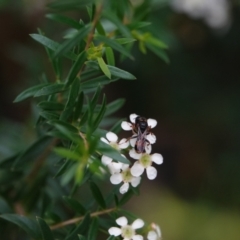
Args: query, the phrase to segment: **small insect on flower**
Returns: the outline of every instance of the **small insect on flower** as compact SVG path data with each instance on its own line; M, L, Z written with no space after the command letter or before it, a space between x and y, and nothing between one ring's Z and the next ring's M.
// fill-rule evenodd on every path
M137 153L145 153L147 148L151 148L148 146L156 142L156 138L154 134L152 132L151 134L151 129L156 126L157 122L156 120L152 119L147 119L144 117L139 116L135 114L130 114L130 119L132 123L125 122L122 122L122 128L125 130L132 130L133 134L130 141L131 144L135 149Z

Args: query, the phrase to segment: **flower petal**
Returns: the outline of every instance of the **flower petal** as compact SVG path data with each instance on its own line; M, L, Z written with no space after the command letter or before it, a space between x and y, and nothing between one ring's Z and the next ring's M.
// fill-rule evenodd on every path
M158 238L157 233L156 232L151 230L151 231L148 232L147 239L150 240L157 240Z
M121 124L122 129L127 131L132 130L132 124L128 122L125 121L124 120Z
M142 177L133 177L131 181L131 185L134 187L136 187L140 184L141 178Z
M106 136L110 143L111 142L117 142L118 138L118 136L114 133L112 132L108 132L106 135Z
M141 158L142 154L137 153L133 147L129 152L130 157L134 159L138 159L137 160Z
M119 228L115 227L111 227L108 231L110 235L117 236L119 236L122 232L123 231Z
M157 174L157 172L156 168L155 168L151 166L150 166L146 168L146 171L148 179L152 180L156 178Z
M151 155L151 160L155 163L159 165L163 163L163 156L161 154L157 153Z
M132 237L132 240L143 240L143 236L139 235L136 235Z
M132 135L132 137L130 139L130 144L133 148L136 144L137 138L137 134L136 134Z
M119 190L121 194L123 194L127 192L129 188L129 183L124 183L120 188Z
M124 138L120 140L118 144L119 146L119 148L124 149L128 147L129 145L129 141L125 138Z
M119 173L122 167L122 163L111 162L108 166L109 170L111 174Z
M130 115L130 121L133 123L135 123L135 119L140 115L138 115L134 113Z
M122 164L122 170L124 171L128 169L129 168L129 164Z
M133 225L131 225L133 229L138 229L143 227L144 225L144 221L141 219L137 219L131 224Z
M107 156L103 155L101 159L101 162L105 165L107 165L111 163L112 162L112 158L111 158Z
M117 219L116 220L117 224L120 226L126 226L128 222L127 218L123 216Z
M147 119L148 127L149 125L152 129L153 128L157 125L157 121L154 119L148 118L150 119Z
M115 185L121 183L123 179L122 178L122 174L120 173L117 173L113 174L110 178L110 182Z
M150 143L150 144L154 144L156 141L156 136L152 133L151 133L147 135L146 138Z
M110 143L105 139L106 138L101 137L100 140L105 143L108 144Z
M135 162L131 169L131 174L135 177L139 177L144 171L144 167L137 161L138 162Z
M147 154L150 154L152 150L152 148L151 144L146 144L145 146L145 150Z

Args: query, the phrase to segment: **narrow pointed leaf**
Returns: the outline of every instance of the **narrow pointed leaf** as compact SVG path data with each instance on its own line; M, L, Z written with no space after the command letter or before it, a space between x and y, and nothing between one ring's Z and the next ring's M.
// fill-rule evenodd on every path
M52 138L47 136L44 136L40 138L24 151L16 160L13 166L13 168L24 167L24 164L27 162L32 161L32 162L36 160L40 156L53 140Z
M31 219L24 216L19 215L15 214L2 214L1 216L0 214L0 218L8 221L17 225L25 231L30 237L34 239L39 240L41 239L41 234L40 232L36 221L32 220Z
M104 94L102 105L100 111L97 116L95 120L94 119L93 129L95 130L98 126L102 120L104 116L106 109L106 98Z
M70 208L76 212L84 215L86 212L86 208L78 201L72 198L64 196L63 198L66 203Z
M116 41L107 37L100 35L98 35L94 38L97 40L104 43L108 46L111 47L117 51L130 58L131 59L133 59L132 55L121 45Z
M95 240L97 236L98 230L98 218L94 217L96 218L93 218L93 219L88 232L88 240Z
M38 42L44 46L54 51L55 52L59 49L61 45L58 43L42 35L38 34L30 34L31 37ZM64 54L64 56L70 59L75 60L77 57L77 55L71 52L69 53Z
M76 21L71 18L61 15L57 14L46 14L46 16L47 18L58 22L63 23L76 29L78 29L82 28L82 25L78 24L80 23Z
M108 65L116 66L115 65L115 59L113 51L111 47L106 47L105 50L105 52L107 60Z
M56 93L63 92L65 90L65 86L64 84L60 84L56 83L58 84L54 84L47 86L44 87L35 93L34 97L37 97L47 95L51 95Z
M107 65L112 75L123 79L132 80L136 79L136 77L130 73L128 72L113 66ZM99 68L98 64L94 61L88 61L86 64L90 66L95 69L99 69Z
M103 58L97 58L98 63L100 68L106 76L110 79L111 79L111 74L108 67L104 61Z
M98 187L94 182L90 182L90 187L92 194L94 198L97 202L102 208L106 208L106 204L102 194Z
M29 88L25 90L21 93L15 98L14 102L19 102L24 100L30 97L33 97L36 93L37 92L44 87L51 85L51 83L45 83L43 84L37 85Z
M38 106L39 107L44 110L54 110L58 111L63 110L64 106L63 104L57 102L51 101L43 101L39 103Z
M41 232L42 240L54 240L53 234L52 233L49 227L45 221L39 217L36 218L40 228Z
M168 64L170 63L170 62L169 58L164 50L160 48L155 46L148 43L146 43L146 45L148 49L159 57Z
M67 78L66 87L67 87L72 84L72 83L76 77L78 73L84 64L84 63L86 59L86 52L84 51L81 53L80 53L73 65L72 68L71 68Z
M73 240L77 239L79 233L80 234L84 235L84 234L88 229L89 225L91 221L90 215L88 212L85 217L81 223L79 223L77 227L75 227L73 231L72 230L65 239L66 240Z
M54 152L55 152L62 157L69 159L75 160L79 160L80 159L80 155L73 151L72 150L60 147L56 147L58 148L54 148Z
M67 40L62 44L59 47L56 51L54 55L54 57L56 57L60 55L63 55L69 53L74 46L80 43L81 40L85 38L90 31L91 28L89 24L88 26L83 27L75 34L73 38Z

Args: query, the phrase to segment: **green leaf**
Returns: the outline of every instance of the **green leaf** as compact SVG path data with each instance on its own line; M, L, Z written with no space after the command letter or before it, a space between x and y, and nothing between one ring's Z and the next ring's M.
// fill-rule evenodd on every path
M94 119L93 127L94 131L96 129L102 120L104 116L106 109L106 98L104 94L102 105L100 111L97 116L95 120Z
M75 107L74 117L73 117L74 119L72 120L77 121L82 111L82 109L84 101L84 94L85 93L81 92L78 97Z
M21 93L15 98L14 102L19 102L24 100L35 95L36 93L37 92L44 87L51 85L51 83L46 83L42 84L35 86L29 88L25 90Z
M64 196L63 198L66 203L70 208L78 213L79 213L83 215L86 213L86 208L78 201L72 198Z
M55 52L59 49L61 45L58 43L40 34L30 34L31 37L38 42L44 46L54 51ZM77 55L71 52L69 53L64 54L64 56L72 60L75 60L77 57Z
M110 131L116 133L118 133L122 130L121 125L122 121L126 120L125 119L121 119L115 123L111 128Z
M117 38L119 39L115 39L115 41L122 45L134 42L137 40L133 38Z
M73 126L72 125L60 120L56 120L48 122L55 127L57 129L70 140L78 142L80 141L80 138L78 133L78 129Z
M118 42L113 39L111 39L102 35L98 35L94 38L97 40L106 44L107 46L111 47L117 51L119 51L119 52L133 60L134 59L132 55L123 47Z
M121 156L120 152L115 149L107 144L101 141L99 141L97 150L100 151L102 154L107 156L113 159L113 160L121 162L126 164L130 164L129 160L128 159L123 157L124 156Z
M57 113L46 111L40 111L39 114L40 116L48 120L58 120L59 118L59 114Z
M86 59L86 53L84 50L83 52L79 54L76 60L71 68L67 78L66 84L66 88L67 87L72 84L72 83L76 77L78 73L84 64L84 63Z
M107 59L107 63L110 65L115 66L115 59L113 51L111 47L106 47L105 50L106 57Z
M56 93L63 92L65 89L65 85L63 84L55 83L57 84L52 84L48 86L46 86L42 88L38 91L35 93L34 97L37 97L47 95L51 95Z
M149 45L153 45L159 48L167 49L168 47L165 43L158 39L153 37L151 35L149 36L145 39L145 42L151 44Z
M96 107L97 103L98 100L102 89L100 86L101 85L99 85L95 93L94 92L94 97L93 95L90 105L92 110L93 109Z
M123 79L132 80L136 79L137 78L130 73L118 68L113 66L107 65L112 75ZM98 64L94 61L89 61L85 63L95 69L99 69L99 68Z
M75 45L79 44L81 40L85 38L90 31L92 26L88 25L83 27L78 31L79 32L75 34L73 38L67 40L62 44L59 47L56 51L53 57L56 57L60 55L64 55L71 51L71 50Z
M42 239L41 236L41 234L38 227L37 222L30 219L24 216L19 215L15 214L2 214L0 217L1 218L8 221L13 223L17 225L21 228L32 238L36 240L38 240Z
M38 223L41 231L42 239L43 240L54 240L53 234L52 233L49 227L44 220L39 217L36 217Z
M99 84L102 86L116 81L120 79L118 78L112 78L111 80L109 79L104 75L104 76L97 77L87 81L83 82L81 86L83 90L89 89L96 88L100 85Z
M65 239L66 240L76 240L78 234L83 234L88 230L90 222L91 222L90 214L88 212L85 216L85 217L81 223L76 227L75 227L73 231L70 232Z
M110 79L111 79L111 74L108 67L104 61L103 58L97 58L98 63L100 68L106 76Z
M148 26L152 24L151 22L146 22L142 21L142 22L137 21L137 22L132 23L127 26L132 30L134 30Z
M106 33L100 21L98 21L96 25L97 32L101 35L105 36L106 34Z
M19 167L23 168L25 163L31 161L33 162L37 160L37 159L44 151L50 144L53 140L52 138L47 136L44 136L40 138L35 142L20 155L16 160L13 166L13 168L15 168Z
M55 10L60 10L64 11L69 10L74 10L79 9L86 6L87 5L92 3L96 0L58 0L53 2L52 2L47 5L47 7L48 7Z
M88 240L95 240L97 236L98 230L98 218L94 217L96 218L93 218L93 219L88 232Z
M159 57L168 64L170 63L170 62L169 58L164 50L157 47L148 43L146 43L146 45L148 49Z
M63 110L64 106L62 103L60 103L52 101L43 101L39 103L38 106L39 107L44 110L52 110L59 111Z
M120 109L124 104L125 103L125 99L121 98L119 99L118 99L108 104L106 110L105 116L108 116L114 113Z
M102 208L106 208L106 204L102 194L98 187L94 182L90 182L90 187L92 194L94 198L97 202Z
M110 12L111 11L105 11L103 14L103 16L109 20L114 24L115 24L117 28L123 35L127 37L131 37L131 33L127 27L121 22L115 14Z
M82 28L82 25L78 22L68 17L62 15L56 14L46 14L46 16L47 18L58 22L63 23L76 29L78 29Z
M66 171L74 162L69 160L65 160L65 161L62 165L58 171L55 175L54 178L56 178L60 176L64 173L66 172Z
M69 159L75 160L79 160L80 159L80 155L77 153L71 150L65 148L59 147L55 148L54 147L54 152L55 152L62 157Z

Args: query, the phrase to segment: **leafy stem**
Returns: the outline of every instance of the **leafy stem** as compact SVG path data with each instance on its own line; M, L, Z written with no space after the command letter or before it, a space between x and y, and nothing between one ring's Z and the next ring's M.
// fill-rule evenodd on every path
M63 222L50 226L50 229L53 230L64 227L68 225L74 224L78 222L83 220L85 216L80 216L82 217L73 218ZM111 209L107 209L100 211L95 212L90 214L90 217L94 217L110 213L117 210L117 208L109 208Z

